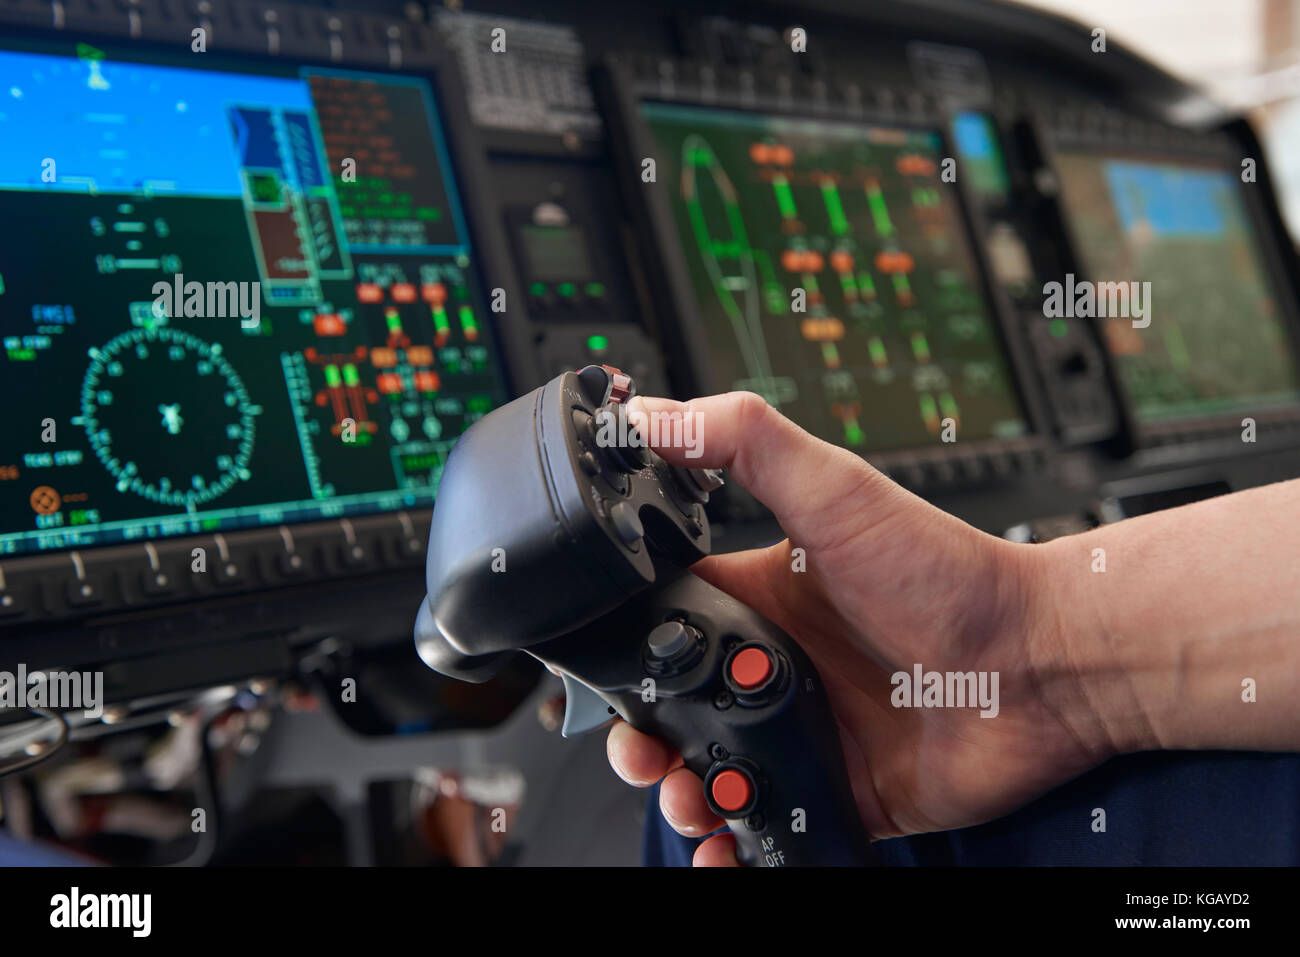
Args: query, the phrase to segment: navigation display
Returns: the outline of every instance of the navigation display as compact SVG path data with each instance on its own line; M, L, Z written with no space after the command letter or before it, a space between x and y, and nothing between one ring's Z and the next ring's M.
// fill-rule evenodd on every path
M1102 319L1105 336L1140 425L1211 415L1256 413L1300 402L1295 352L1281 318L1277 295L1263 261L1261 244L1246 208L1238 173L1213 164L1102 155L1095 152L1065 151L1055 157L1062 196L1074 243L1092 282L1150 282L1149 324L1141 329L1125 318Z
M669 188L680 244L689 268L718 387L755 390L804 427L827 440L866 452L934 445L948 425L959 439L1014 438L1028 428L994 324L951 186L941 180L942 139L933 131L785 117L647 101L641 110L657 142L658 180Z
M447 452L462 430L506 397L495 349L484 323L482 293L431 90L424 80L288 67L272 75L121 60L85 44L59 52L0 50L0 322L0 382L22 403L9 411L0 439L0 555L430 505ZM193 60L220 64L213 53Z

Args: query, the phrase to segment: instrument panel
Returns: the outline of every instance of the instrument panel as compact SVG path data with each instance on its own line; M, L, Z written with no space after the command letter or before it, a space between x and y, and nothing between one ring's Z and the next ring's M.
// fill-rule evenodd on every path
M1106 282L1105 276L1143 276L1137 298L1129 285L1130 304L1102 322L1103 339L1124 388L1126 405L1139 426L1156 429L1161 423L1216 416L1256 415L1293 408L1298 402L1296 353L1276 281L1269 274L1262 238L1248 210L1239 168L1196 158L1062 148L1054 153L1054 166L1060 179L1063 210L1087 281ZM1153 319L1139 303L1142 294L1159 297L1159 309L1166 321L1150 332ZM1076 295L1062 290L1062 311L1068 319L1088 287ZM1224 316L1232 317L1232 335L1225 335Z
M45 427L11 430L0 447L0 461L24 478L0 485L0 555L77 548L431 506L441 466L457 435L506 395L500 362L484 319L486 300L427 82L344 71L234 72L205 59L202 70L114 57L103 49L85 47L73 54L0 51L10 101L0 122L11 148L0 161L0 216L31 238L6 252L4 270L6 387L44 413Z
M939 438L944 418L971 440L1021 437L1028 429L955 192L942 188L941 165L950 152L937 130L828 121L647 102L639 110L652 135L677 227L674 240L688 263L690 297L698 314L678 316L681 326L701 329L714 391L752 390L819 437L850 448L881 451L929 445Z
M1031 539L1300 473L1300 281L1261 150L1249 125L1123 51L1092 58L1082 26L1002 3L817 4L792 12L668 2L628 13L556 4L483 3L468 10L380 4L137 3L128 15L70 1L53 25L48 4L23 0L0 9L8 30L0 47L0 339L0 385L13 411L0 438L0 641L14 660L118 663L117 695L152 693L199 680L178 662L200 646L217 674L264 673L321 638L399 643L420 596L425 531L445 456L469 423L513 395L594 360L627 369L645 390L682 396L751 389L814 434L859 453L897 480L986 531ZM762 508L732 489L713 514L719 548L744 548L780 534Z

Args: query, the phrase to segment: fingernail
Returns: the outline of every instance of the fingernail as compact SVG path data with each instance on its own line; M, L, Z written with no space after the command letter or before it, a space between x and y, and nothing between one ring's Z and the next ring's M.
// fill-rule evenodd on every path
M631 782L620 761L615 758L613 754L609 754L608 759L611 767L619 778L626 783L631 783Z
M673 819L670 815L661 808L661 812L669 825L678 832L688 836L692 836L699 833L699 829L693 826L681 824Z

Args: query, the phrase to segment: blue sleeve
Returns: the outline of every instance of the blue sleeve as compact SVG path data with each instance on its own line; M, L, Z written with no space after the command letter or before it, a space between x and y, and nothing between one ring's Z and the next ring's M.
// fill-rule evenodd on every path
M648 792L645 829L643 833L642 862L644 866L661 867L691 867L694 851L703 838L687 838L678 834L668 825L659 809L659 785L655 784Z
M1161 752L1126 756L1113 760L1006 817L976 827L876 842L882 864L893 866L1010 865L1053 866L1294 866L1300 863L1300 756L1291 754ZM699 840L680 837L665 823L659 811L657 786L650 794L643 845L643 861L650 866L689 866Z
M90 863L86 860L56 847L51 847L38 842L20 841L0 829L0 867L69 866L84 866Z

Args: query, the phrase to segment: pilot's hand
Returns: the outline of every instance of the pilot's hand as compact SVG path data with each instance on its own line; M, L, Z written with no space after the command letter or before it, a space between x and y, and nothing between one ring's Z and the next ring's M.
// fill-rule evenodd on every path
M644 427L641 415L674 412L696 417L696 450L655 445L665 460L690 467L726 467L731 477L772 510L789 539L764 549L707 557L693 568L698 575L766 616L800 642L819 670L835 715L857 804L872 838L967 826L996 818L1136 742L1116 740L1075 682L1066 634L1057 615L1061 596L1045 591L1044 546L1017 545L978 531L899 487L855 454L810 436L752 393L734 393L684 402L636 398L629 408L631 421ZM609 761L624 781L646 787L662 779L660 806L669 824L681 834L700 837L724 825L706 806L702 783L669 745L618 721L609 733ZM999 697L996 716L980 717L980 708L893 707L891 674L926 672L997 672ZM695 865L735 865L734 837L724 833L702 843L694 855ZM658 439L671 442L671 429L662 427Z

